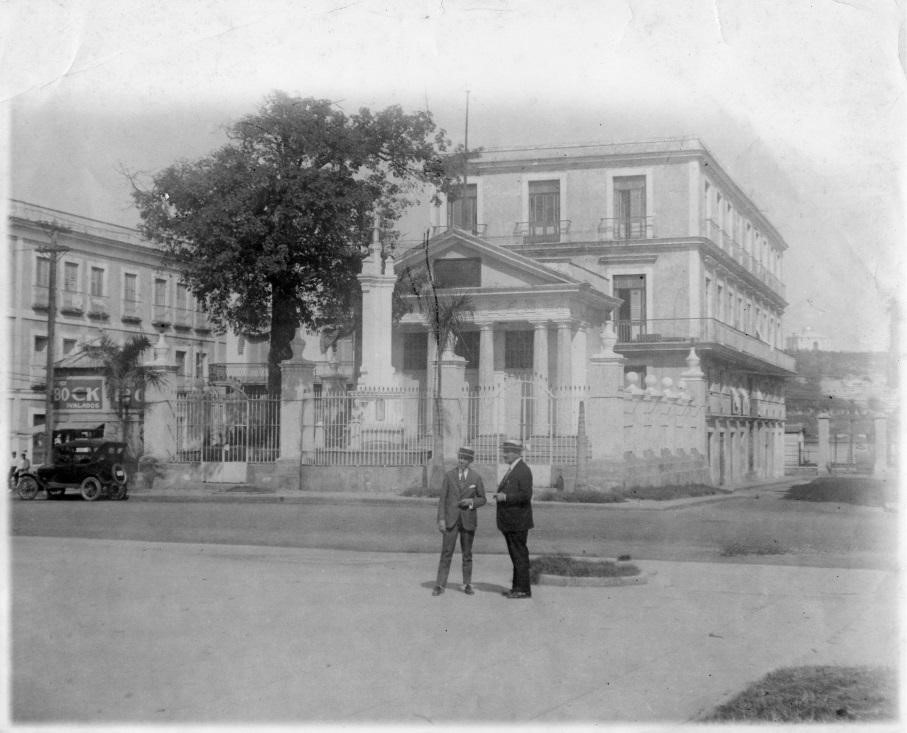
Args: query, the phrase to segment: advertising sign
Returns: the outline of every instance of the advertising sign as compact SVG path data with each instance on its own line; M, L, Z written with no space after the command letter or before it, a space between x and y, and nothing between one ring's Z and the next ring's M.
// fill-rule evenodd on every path
M101 410L103 406L103 378L86 378L68 377L55 381L53 397L56 409L75 410Z

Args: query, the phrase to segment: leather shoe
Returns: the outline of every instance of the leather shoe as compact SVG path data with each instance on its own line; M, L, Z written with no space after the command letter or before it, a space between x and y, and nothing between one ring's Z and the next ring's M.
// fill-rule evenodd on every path
M531 594L526 592L518 591L511 591L504 594L506 598L511 599L522 599L531 598Z
M466 584L464 588L464 593L468 595L474 595L474 591L471 585L470 584Z
M432 592L433 597L434 596L438 596L440 595L444 592L444 588L443 588L439 586L435 586Z

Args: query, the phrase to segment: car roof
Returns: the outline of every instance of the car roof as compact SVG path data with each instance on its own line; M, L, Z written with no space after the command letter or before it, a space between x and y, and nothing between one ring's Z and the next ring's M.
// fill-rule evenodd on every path
M97 447L110 444L116 446L125 447L125 442L107 440L102 438L84 438L82 439L76 439L60 444L71 448L84 447Z

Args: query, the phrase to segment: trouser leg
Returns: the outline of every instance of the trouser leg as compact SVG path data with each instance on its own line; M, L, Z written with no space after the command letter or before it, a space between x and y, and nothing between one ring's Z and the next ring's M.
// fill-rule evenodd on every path
M527 548L528 531L522 531L505 533L507 546L513 565L512 590L527 593L531 593L529 574L530 565L528 547Z
M446 530L442 536L442 546L436 581L436 585L442 587L446 587L450 567L453 554L455 549L457 536L460 528L459 522L454 527Z
M463 529L460 530L460 541L462 556L462 573L464 586L471 584L472 570L472 549L475 533L476 532Z

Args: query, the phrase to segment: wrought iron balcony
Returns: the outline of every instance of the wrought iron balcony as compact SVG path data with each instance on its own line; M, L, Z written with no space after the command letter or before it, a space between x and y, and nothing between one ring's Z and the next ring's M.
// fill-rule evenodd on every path
M46 310L49 306L49 287L40 285L32 285L32 308L40 310Z
M739 330L714 318L689 318L679 319L621 320L616 322L617 345L667 344L700 344L704 343L715 344L749 355L774 366L791 372L795 372L795 359L787 353L756 337Z
M780 279L741 246L732 235L725 231L718 223L711 219L705 219L705 228L707 237L716 245L744 268L753 274L781 297L785 297L785 289Z
M174 318L172 310L169 306L163 305L153 305L152 310L152 323L156 325L169 326L174 322Z
M173 325L177 327L186 328L191 328L194 324L194 311L184 307L176 307L174 311Z
M121 305L122 307L122 313L121 320L128 322L140 322L142 318L142 305L140 301L132 300L123 300Z
M109 318L109 298L106 296L91 295L88 300L89 304L88 309L88 313L89 317L100 319L105 319Z
M550 243L557 243L568 240L570 230L571 220L561 220L557 222L516 222L514 229L514 236L520 238L524 244Z
M655 237L655 226L654 217L625 217L621 218L601 218L598 227L599 240L604 241L618 241L650 239Z
M76 314L80 314L84 313L84 309L85 297L83 293L75 291L63 290L60 299L60 309L62 313Z

